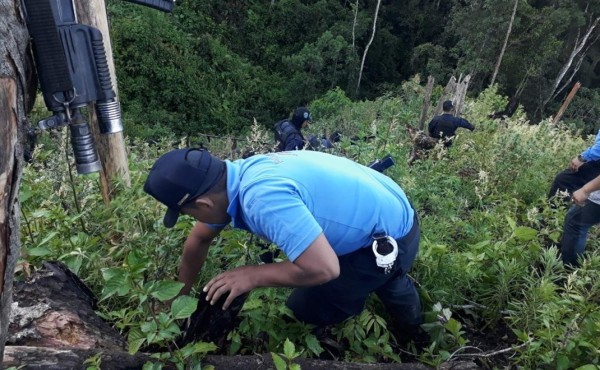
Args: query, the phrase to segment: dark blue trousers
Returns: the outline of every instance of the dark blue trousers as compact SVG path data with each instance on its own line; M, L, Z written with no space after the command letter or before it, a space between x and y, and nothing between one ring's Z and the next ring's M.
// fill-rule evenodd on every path
M577 260L583 255L587 239L588 231L591 227L600 223L600 205L589 201L582 207L574 205L570 208L565 217L561 242L561 255L564 264L575 266L579 265Z
M567 169L557 174L551 186L548 196L549 199L556 195L557 191L567 191L571 194L593 179L600 175L600 161L589 161L580 166L578 170L574 171L570 169Z
M413 226L406 236L397 240L399 251L397 259L389 274L385 274L383 268L377 266L375 256L370 246L339 257L340 269L340 274L338 278L322 285L304 288L294 289L287 302L288 307L293 311L298 320L320 326L335 324L362 312L368 295L373 292L381 299L397 324L410 326L422 324L421 302L413 282L407 275L417 254L420 236L420 230L416 212Z

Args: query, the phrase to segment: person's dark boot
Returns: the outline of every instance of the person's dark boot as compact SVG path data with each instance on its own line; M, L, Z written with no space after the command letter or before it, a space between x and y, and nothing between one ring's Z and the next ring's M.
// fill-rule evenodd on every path
M402 346L406 346L412 342L417 350L421 350L431 344L431 339L430 335L426 331L422 329L420 325L396 324L393 328L392 332L396 338L398 344Z

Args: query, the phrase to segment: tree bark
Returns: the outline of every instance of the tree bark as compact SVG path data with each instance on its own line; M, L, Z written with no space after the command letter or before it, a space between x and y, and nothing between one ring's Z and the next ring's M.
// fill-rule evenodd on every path
M368 50L374 39L376 31L376 26L378 18L378 14L381 2L381 0L378 0L374 16L372 32L371 37L365 48L363 55L361 64L359 72L359 74L356 91L356 95L358 96L361 81L362 77L362 74Z
M87 366L85 361L100 353L100 363L102 369L142 369L144 364L150 360L149 356L142 354L130 355L124 351L109 351L97 349L59 349L42 347L22 346L7 346L4 358L2 365L6 368L24 366L28 369L61 370L68 369L86 370ZM162 367L165 369L176 368L174 367Z
M443 102L447 100L449 100L448 97L452 97L454 94L454 90L455 92L457 82L455 77L451 75L451 77L444 89L444 91L438 102L438 103L434 112L434 116L440 115L442 113L443 107Z
M29 38L19 0L0 0L0 74L0 358L3 356L7 333L12 296L12 289L15 266L20 253L19 226L20 208L17 200L23 165L23 138L25 138L26 115L31 109L35 96L36 86L29 47Z
M352 27L352 47L353 53L355 50L355 32L357 21L357 17L359 5L359 0L356 0L356 2L354 6L354 19Z
M428 116L429 107L433 88L435 81L434 76L429 76L427 84L425 90L425 94L420 117L418 129L423 132L425 122Z
M504 43L497 61L495 67L490 84L491 87L494 83L496 78L506 49L511 32L514 21L519 0L515 0L515 1L509 25L504 42Z
M459 116L462 112L464 104L464 100L471 80L471 75L467 75L463 78L461 75L456 85L454 95L452 100L455 107L455 116Z
M570 103L574 97L576 93L581 86L581 82L577 82L573 87L557 113L553 120L553 124L554 124L558 123L561 119L564 113L568 107Z
M579 36L575 39L575 44L567 60L559 72L559 73L554 82L550 91L547 95L547 97L544 101L543 106L546 106L549 101L553 98L558 87L566 74L571 67L575 58L585 48L587 51L588 42L593 33L599 25L600 21L600 17L596 17L595 19L590 18L589 24L582 39L580 41ZM594 38L593 42L594 41L598 38ZM575 71L577 71L578 67Z
M130 186L131 183L127 159L127 154L123 132L105 135L99 133L96 114L93 102L89 110L89 115L90 125L94 134L94 138L96 143L102 167L100 174L101 188L103 198L106 204L113 198L117 189L116 184L117 180L121 179L126 186ZM106 55L114 90L118 93L115 70L113 59L105 4L104 0L81 0L75 2L78 18L80 23L89 25L98 29L102 32Z

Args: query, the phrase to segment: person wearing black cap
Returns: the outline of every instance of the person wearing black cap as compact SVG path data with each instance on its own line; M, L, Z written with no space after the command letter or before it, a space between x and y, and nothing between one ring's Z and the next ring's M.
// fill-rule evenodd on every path
M311 112L305 107L297 107L289 119L285 119L278 122L274 125L275 133L275 137L278 143L278 151L300 150L304 148L306 141L301 132L302 129L307 127L312 120Z
M459 117L455 117L453 114L454 107L452 101L448 100L443 103L443 114L435 117L430 122L428 128L429 134L431 137L443 140L445 147L450 147L452 144L452 139L455 135L456 130L459 128L464 128L473 131L475 128L470 122L465 119Z
M408 273L418 252L420 234L417 214L401 188L389 177L349 159L315 151L296 151L262 154L234 161L224 161L201 149L178 149L162 155L152 167L143 190L168 207L163 224L173 228L180 214L190 215L197 220L184 244L178 278L184 285L180 294L189 294L207 257L209 248L222 229L229 224L275 244L288 258L282 262L242 266L218 274L204 286L208 301L213 304L226 296L222 309L227 309L235 298L257 287L295 287L286 303L298 320L319 326L335 324L360 313L370 293L376 293L393 317L398 332L406 338L423 335L419 325L423 322L420 298Z

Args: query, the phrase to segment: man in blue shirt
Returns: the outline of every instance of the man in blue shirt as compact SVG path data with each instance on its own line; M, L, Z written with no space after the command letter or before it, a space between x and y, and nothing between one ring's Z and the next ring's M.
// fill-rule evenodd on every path
M452 144L452 139L455 135L456 130L459 128L465 128L472 131L476 128L469 122L465 119L453 116L452 111L453 113L454 108L452 101L448 100L444 102L442 107L444 112L443 114L435 117L431 120L428 126L429 135L434 138L443 140L445 147L450 147Z
M555 196L559 190L568 192L570 194L579 189L587 183L600 175L600 129L593 145L589 147L580 154L571 160L569 168L557 174L551 186L548 196L549 199ZM565 197L566 201L570 197Z
M420 299L411 279L407 274L417 254L420 235L417 215L402 189L387 176L347 159L320 152L296 151L257 155L237 161L222 161L203 149L182 149L169 152L156 160L143 189L169 208L163 222L168 228L174 226L180 213L187 214L198 220L185 242L178 279L185 284L181 294L188 294L205 260L212 241L227 224L246 230L277 245L287 256L288 260L276 263L244 266L218 274L203 287L212 305L223 295L227 296L223 308L227 308L236 297L258 287L295 287L287 303L299 320L320 326L338 323L362 311L368 295L374 291L385 304L404 334L417 333L422 320Z

